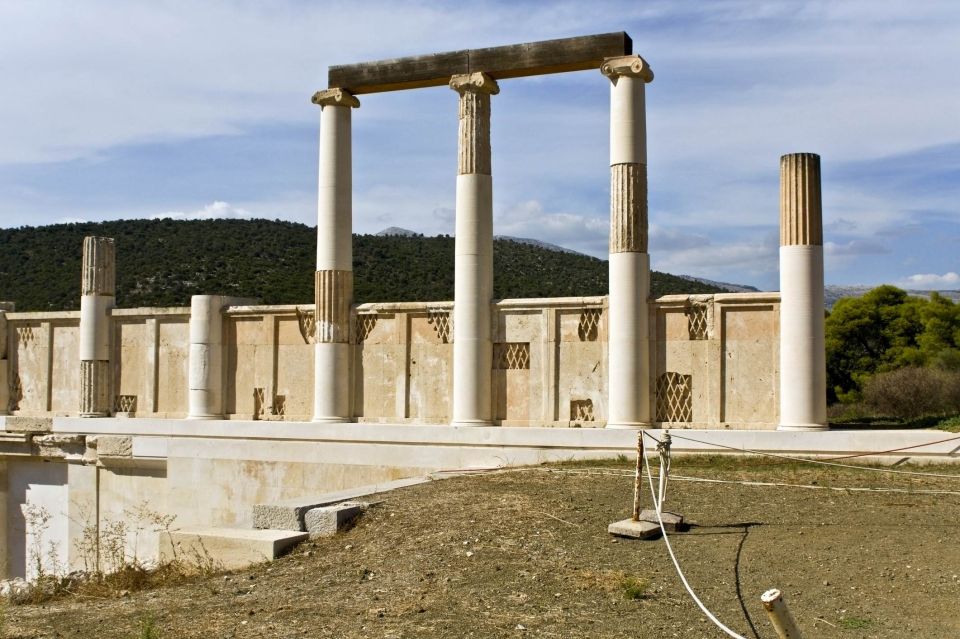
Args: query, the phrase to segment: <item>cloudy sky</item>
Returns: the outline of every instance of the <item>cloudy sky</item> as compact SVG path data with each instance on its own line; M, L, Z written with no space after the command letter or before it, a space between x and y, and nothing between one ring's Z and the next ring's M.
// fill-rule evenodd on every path
M785 152L816 152L822 156L827 282L838 284L896 283L916 288L960 288L960 8L954 0L899 1L527 2L337 2L0 0L0 223L3 227L139 217L266 217L315 224L318 109L309 103L312 92L325 87L328 65L624 30L657 74L647 91L649 153L651 256L656 269L777 289L778 157ZM536 238L604 257L608 231L608 82L598 71L502 81L493 105L495 233ZM365 234L398 225L427 234L452 233L456 160L456 93L442 87L364 96L354 116L354 230Z

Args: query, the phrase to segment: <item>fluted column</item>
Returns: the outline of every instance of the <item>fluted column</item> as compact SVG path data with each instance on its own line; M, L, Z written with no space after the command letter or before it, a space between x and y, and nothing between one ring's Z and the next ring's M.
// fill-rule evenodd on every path
M315 368L314 421L331 422L345 422L351 420L350 399L349 313L353 298L352 244L352 185L351 110L361 105L354 96L344 90L335 88L318 92L313 97L313 103L321 107L317 245L317 263L315 277Z
M115 305L115 282L116 268L114 239L102 237L86 237L83 244L81 313L80 318L80 416L85 417L109 416L111 408L111 376L110 311Z
M456 194L454 331L453 352L453 398L452 423L456 425L488 425L492 423L491 380L492 374L491 308L493 293L493 278L492 189L490 135L490 96L500 92L497 83L486 74L479 72L453 76L449 86L459 94L459 143Z
M818 155L810 153L798 153L781 156L780 245L780 430L827 429L824 324L824 281L820 160Z
M611 166L611 224L609 258L608 379L609 389L607 426L614 428L641 428L649 425L651 417L650 394L648 298L650 294L650 262L647 250L648 222L645 111L645 84L653 80L653 74L648 64L639 55L607 59L600 70L611 82L610 162Z

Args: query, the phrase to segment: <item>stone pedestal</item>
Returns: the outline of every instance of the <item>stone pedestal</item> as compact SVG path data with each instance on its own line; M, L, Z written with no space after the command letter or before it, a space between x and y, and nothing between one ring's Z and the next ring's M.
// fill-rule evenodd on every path
M340 89L327 89L314 95L313 102L322 108L321 115L318 202L317 257L315 280L315 366L314 421L329 422L347 422L351 420L350 389L349 313L353 298L352 245L352 189L351 110L361 104L353 95Z
M83 244L81 313L80 318L80 402L79 411L81 417L94 417L109 416L111 409L111 336L109 312L115 305L115 278L116 272L114 239L102 237L86 237Z
M224 391L223 368L224 361L223 344L223 309L228 306L253 303L256 301L219 295L195 295L191 297L189 371L188 419L220 419L224 417L223 395Z
M826 382L824 328L824 280L820 175L820 158L815 153L785 154L781 159L780 252L780 411L779 430L827 429L826 408Z
M452 421L453 425L490 425L492 420L491 380L492 372L491 305L493 294L493 276L492 189L490 135L490 96L499 93L499 87L493 79L482 73L452 76L450 87L459 93L459 145L456 196L454 330L453 351L453 400Z
M607 59L601 70L611 80L611 127L610 131L611 171L611 210L609 300L609 389L607 426L613 428L640 428L650 425L651 415L649 313L650 279L649 256L647 250L648 227L645 114L644 86L654 78L649 66L639 55Z

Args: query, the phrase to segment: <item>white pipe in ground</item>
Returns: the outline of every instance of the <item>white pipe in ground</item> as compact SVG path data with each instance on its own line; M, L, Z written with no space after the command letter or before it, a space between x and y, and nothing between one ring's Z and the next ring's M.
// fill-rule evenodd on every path
M771 589L761 594L761 600L770 620L780 639L802 639L802 635L783 599L781 592L777 589Z

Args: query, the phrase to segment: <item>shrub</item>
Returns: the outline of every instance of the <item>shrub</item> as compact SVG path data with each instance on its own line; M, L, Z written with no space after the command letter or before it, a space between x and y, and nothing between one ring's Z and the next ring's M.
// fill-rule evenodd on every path
M904 419L912 419L926 415L950 415L960 413L960 372L932 368L907 367L875 375L866 382L864 389L864 402L881 414Z

